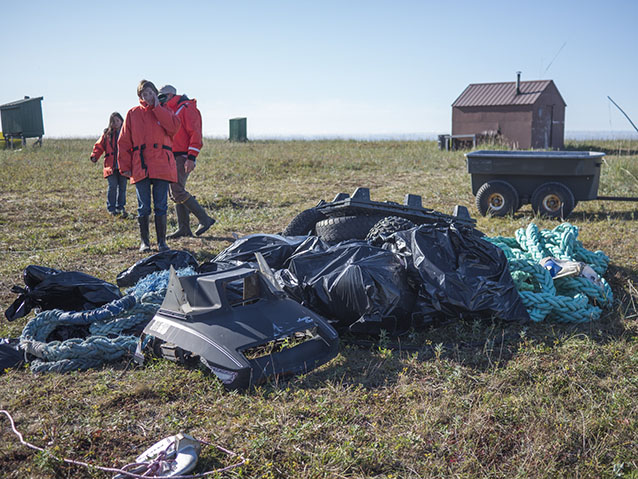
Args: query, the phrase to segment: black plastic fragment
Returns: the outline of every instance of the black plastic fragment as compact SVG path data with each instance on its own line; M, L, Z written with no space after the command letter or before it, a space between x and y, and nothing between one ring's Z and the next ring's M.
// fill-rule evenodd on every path
M422 225L414 229L398 232L386 239L385 248L403 258L418 289L419 307L424 314L441 315L454 318L475 319L496 318L507 321L526 321L530 318L511 277L505 256L500 248L482 239L483 234L475 230L464 228L458 229L452 225Z
M117 286L84 273L78 272L68 272L42 266L30 265L25 268L23 273L25 288L14 286L11 290L21 294L9 307L5 312L5 317L10 321L27 315L32 309L37 307L42 310L61 309L67 311L76 311L94 309L121 297L122 296Z
M192 254L186 251L174 250L168 250L147 257L139 261L132 266L118 274L116 281L119 287L131 287L137 284L138 280L152 273L159 271L168 270L171 265L176 269L182 269L190 266L195 269L198 267L198 262Z

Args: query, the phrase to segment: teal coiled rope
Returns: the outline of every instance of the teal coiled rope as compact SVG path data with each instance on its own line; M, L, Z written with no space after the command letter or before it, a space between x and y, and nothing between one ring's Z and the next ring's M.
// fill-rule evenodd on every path
M506 256L511 275L532 320L538 322L548 319L563 322L579 323L599 319L604 308L609 308L613 303L613 292L603 277L611 259L601 251L593 252L586 249L578 239L578 228L568 223L564 223L551 230L540 230L533 222L526 227L517 230L514 238L502 237L484 237L485 240L501 248ZM549 271L540 265L540 261L547 257L586 263L601 277L602 288L583 277L566 277L553 279Z
M126 291L128 295L94 310L77 312L68 312L56 309L41 312L28 322L23 330L20 340L20 348L37 358L31 362L31 371L36 372L63 372L93 368L108 362L113 362L134 351L138 340L136 336L123 333L149 321L160 307L168 284L169 272L165 270L153 273L141 278L135 286ZM67 326L88 326L90 336L83 338L74 338L63 341L46 341L48 337L56 328ZM176 271L178 276L192 275L196 273L191 267Z

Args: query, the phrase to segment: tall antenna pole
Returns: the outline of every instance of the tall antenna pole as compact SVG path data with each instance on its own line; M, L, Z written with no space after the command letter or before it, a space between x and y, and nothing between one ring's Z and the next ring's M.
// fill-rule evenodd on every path
M629 117L615 101L609 96L606 97L620 110L620 111L627 119L636 131L638 132L638 127L636 127L636 126Z
M558 51L553 58L549 63L547 67L543 73L543 75L547 72L560 53L564 47L565 47L567 42L565 41L559 49Z

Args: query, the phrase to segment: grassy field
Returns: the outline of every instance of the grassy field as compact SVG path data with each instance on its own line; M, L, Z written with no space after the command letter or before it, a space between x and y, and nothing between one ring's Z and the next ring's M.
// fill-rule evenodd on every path
M588 250L602 250L612 258L606 277L614 290L615 306L598 321L578 326L547 323L519 325L496 323L448 321L398 341L394 337L364 346L344 342L337 357L319 369L286 382L273 382L248 392L225 392L214 377L158 359L138 369L124 363L93 371L35 376L27 369L7 371L0 375L0 408L10 410L25 438L56 455L113 467L124 465L156 440L183 431L243 454L250 462L224 476L245 478L434 477L629 477L638 478L638 206L634 203L580 202L569 221L580 228L579 238ZM457 202L477 215L462 152L439 152L434 142L258 141L241 144L208 140L188 187L219 221L204 237L169 241L170 247L191 251L200 262L213 257L233 241L233 235L280 232L299 211L362 185L371 188L372 199L402 201L405 193L422 194L425 206L450 214ZM45 140L43 148L0 152L0 305L4 311L16 297L10 287L23 284L22 271L29 264L81 271L114 283L117 274L140 259L135 217L113 219L105 209L106 184L99 166L88 161L92 140ZM21 447L4 417L0 419L0 478L106 478L107 473L59 464L52 456ZM607 151L599 194L638 196L638 144L626 141L570 144L569 148ZM534 218L528 205L510 219L478 218L478 228L489 235L511 236L534 220L541 228L553 228L558 223ZM197 471L230 465L235 460L205 446ZM18 337L29 318L0 323L0 337ZM134 188L128 187L128 212L136 209ZM175 224L174 211L169 212L169 231Z

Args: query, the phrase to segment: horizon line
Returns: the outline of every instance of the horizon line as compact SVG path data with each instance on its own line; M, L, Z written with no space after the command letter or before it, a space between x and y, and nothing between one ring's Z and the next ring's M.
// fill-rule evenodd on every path
M377 133L373 134L359 133L295 134L270 134L256 133L249 136L248 140L299 140L303 141L324 140L331 140L386 141L436 141L441 133L427 132L416 132L414 133ZM565 135L565 140L633 140L638 139L638 132L630 130L566 130ZM96 135L73 135L51 136L43 135L49 139L94 139ZM211 140L227 140L229 135L205 134L203 138Z

